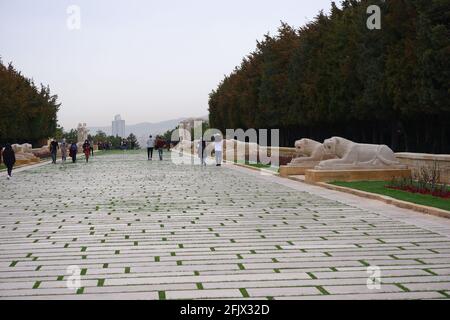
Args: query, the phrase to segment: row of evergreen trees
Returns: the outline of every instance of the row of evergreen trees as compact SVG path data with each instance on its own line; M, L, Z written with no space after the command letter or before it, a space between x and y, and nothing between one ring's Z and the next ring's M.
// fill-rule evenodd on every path
M292 146L296 139L306 137L322 140L331 136L338 135L360 142L387 144L397 151L450 153L450 0L344 0L339 8L333 2L330 14L320 13L313 21L297 30L283 22L276 35L267 35L230 75L226 77L209 96L210 126L223 130L227 128L279 128L281 133L281 145ZM381 8L381 30L369 30L367 26L367 6L375 4Z
M128 137L124 139L124 138L118 136L108 135L103 131L99 130L94 134L88 134L88 140L94 144L100 147L108 144L110 148L116 150L121 148L124 140L127 144L128 149L136 150L141 148L139 144L138 140L135 134L130 133ZM67 143L78 142L78 129L72 129L69 131L65 131L63 127L58 127L54 136L57 141L61 141L65 139Z
M57 127L57 113L60 105L57 101L57 95L51 95L49 86L43 86L37 87L32 80L25 77L10 64L5 66L0 59L0 144L11 143L30 143L37 144L40 140L45 139L54 135Z

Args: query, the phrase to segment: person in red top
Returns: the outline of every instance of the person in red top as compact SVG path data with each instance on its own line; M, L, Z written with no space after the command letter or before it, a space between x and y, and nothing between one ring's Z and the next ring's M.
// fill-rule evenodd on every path
M165 142L159 135L156 139L155 145L157 150L158 150L159 158L161 162L163 159L163 151L165 146Z
M90 161L89 160L90 155L91 151L91 146L88 140L86 140L83 145L82 148L83 146L83 151L85 155L86 162Z

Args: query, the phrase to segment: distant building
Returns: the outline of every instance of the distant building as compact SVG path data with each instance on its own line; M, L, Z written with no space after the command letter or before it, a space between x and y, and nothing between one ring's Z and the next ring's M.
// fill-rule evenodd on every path
M125 120L122 120L120 115L116 115L114 119L114 121L112 121L112 134L113 136L117 136L122 138L126 138L125 131Z

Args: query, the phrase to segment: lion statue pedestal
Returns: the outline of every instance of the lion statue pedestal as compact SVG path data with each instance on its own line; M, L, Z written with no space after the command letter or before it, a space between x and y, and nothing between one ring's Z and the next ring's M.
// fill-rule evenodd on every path
M312 170L306 171L306 182L313 182L352 181L367 181L371 180L388 181L394 178L411 177L411 171L407 166L403 165L396 159L395 154L388 146L384 145L359 144L343 138L337 137L325 140L323 147L326 154L335 156L337 158L322 161Z

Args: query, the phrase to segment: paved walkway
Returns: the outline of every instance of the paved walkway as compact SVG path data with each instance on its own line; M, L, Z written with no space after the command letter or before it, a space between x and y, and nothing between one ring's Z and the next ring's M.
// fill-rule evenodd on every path
M239 168L232 166L204 168L174 164L169 161L146 161L144 153L125 155L96 156L90 164L45 165L16 173L11 182L0 176L0 298L69 299L180 299L188 298L269 299L442 299L450 297L450 220L430 217L377 202ZM382 284L379 288L369 289L370 280L367 266L379 266ZM81 274L78 284L76 272Z

